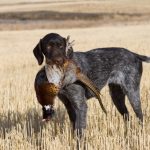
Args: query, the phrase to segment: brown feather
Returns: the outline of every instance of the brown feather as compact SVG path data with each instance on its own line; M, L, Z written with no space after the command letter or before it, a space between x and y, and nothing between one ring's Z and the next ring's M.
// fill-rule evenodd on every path
M44 84L37 85L36 88L38 100L39 102L42 106L47 105L52 105L54 104L54 100L57 95L59 91L59 88L53 84L51 83L42 83Z
M98 100L101 107L105 114L107 114L106 110L102 102L102 99L101 99L99 90L89 78L82 73L78 71L77 75L77 79L83 83L94 93Z

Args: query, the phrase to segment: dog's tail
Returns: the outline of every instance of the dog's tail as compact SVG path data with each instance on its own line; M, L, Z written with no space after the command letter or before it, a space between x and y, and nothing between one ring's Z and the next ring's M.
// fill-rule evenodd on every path
M142 55L136 54L137 58L141 60L142 61L149 63L150 63L150 57L149 57Z

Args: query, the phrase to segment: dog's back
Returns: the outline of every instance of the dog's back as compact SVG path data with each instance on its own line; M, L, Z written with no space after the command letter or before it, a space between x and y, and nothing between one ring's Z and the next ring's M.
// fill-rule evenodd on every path
M122 72L123 74L128 76L129 75L133 73L142 73L142 61L149 62L150 62L150 58L145 56L139 55L128 50L123 48L117 48L113 47L115 48L101 48L95 49L85 52L74 52L74 54L73 58L75 61L80 67L84 73L86 73L95 84L101 88L106 84L113 72L114 75L114 72Z

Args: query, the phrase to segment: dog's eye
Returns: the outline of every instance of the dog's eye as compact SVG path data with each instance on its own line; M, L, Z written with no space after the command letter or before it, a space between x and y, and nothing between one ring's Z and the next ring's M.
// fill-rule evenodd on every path
M63 47L63 45L60 45L59 48L62 49Z
M50 48L51 50L51 45L47 46L48 51Z

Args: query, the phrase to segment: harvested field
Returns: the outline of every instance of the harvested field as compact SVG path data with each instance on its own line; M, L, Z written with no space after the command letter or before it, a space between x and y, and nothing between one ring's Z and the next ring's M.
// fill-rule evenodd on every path
M139 1L135 0L131 1L127 0L124 1L120 0L116 1L112 0L98 1L97 0L93 1L71 1L67 0L65 1L43 1L45 2L39 1L22 1L14 3L6 2L0 3L0 30L11 30L34 29L53 29L81 27L96 27L102 25L108 25L129 24L133 24L150 23L150 2L147 0Z
M150 25L138 25L118 26L78 29L43 30L25 31L1 31L0 35L2 37L0 44L0 79L1 77L0 92L1 97L0 100L0 149L8 150L11 149L19 150L34 149L52 149L56 150L60 149L64 150L75 149L75 142L71 137L71 128L67 113L62 103L57 98L56 103L57 115L55 119L47 124L41 124L41 106L37 103L34 91L33 84L36 72L40 69L32 53L32 49L41 37L50 32L56 32L64 36L71 35L71 38L76 40L74 48L75 51L79 50L84 51L98 47L109 47L113 46L124 47L140 54L150 55L150 48L149 44L150 38ZM121 149L125 150L128 149L150 150L150 130L149 126L150 122L150 105L149 101L150 93L150 82L149 78L150 74L150 64L144 64L144 71L141 86L141 98L144 117L144 125L142 130L138 123L134 113L128 101L126 101L131 117L129 124L127 136L124 138L124 130L125 130L122 118L111 101L107 87L102 90L102 97L105 106L109 114L107 120L96 99L92 99L88 101L88 107L87 130L86 135L87 139L86 144L88 150L101 150L106 149L110 150Z
M32 51L39 39L48 33L55 32L66 37L70 35L72 40L75 40L74 51L86 51L94 48L103 47L123 47L140 54L150 56L150 0L93 0L75 0L77 1L69 0L43 0L0 0L0 76L1 80L0 89L0 150L57 150L76 150L76 142L72 139L71 126L66 110L58 98L56 100L56 109L57 113L55 118L46 124L41 122L42 116L41 106L37 102L34 90L34 79L37 72L41 67L37 63L33 55ZM87 150L150 150L150 104L149 100L150 94L150 64L143 63L144 69L141 84L141 99L144 118L143 129L138 123L138 121L127 99L126 102L130 115L130 119L127 132L125 137L125 129L123 119L116 109L110 98L107 86L101 91L102 95L102 99L108 113L107 119L100 107L99 104L94 97L87 102L88 106L87 129L85 134L86 138L85 144Z

